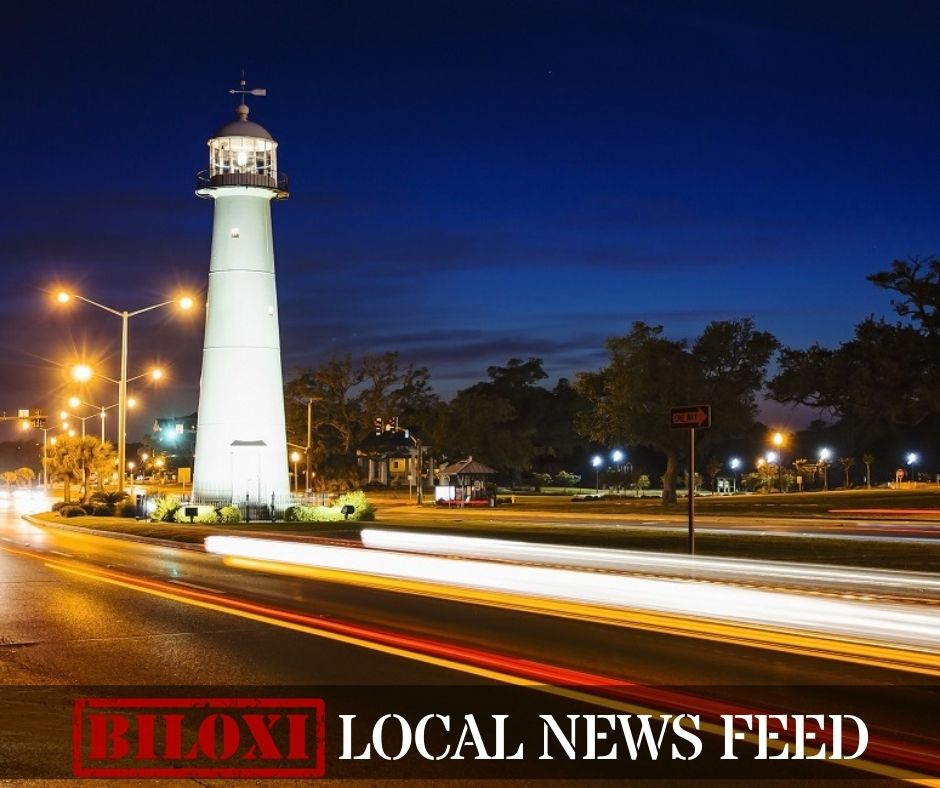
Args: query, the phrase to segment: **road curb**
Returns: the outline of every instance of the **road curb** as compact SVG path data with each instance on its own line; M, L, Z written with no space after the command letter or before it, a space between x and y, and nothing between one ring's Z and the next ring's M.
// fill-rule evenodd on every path
M113 531L106 531L80 526L74 526L63 523L46 521L33 515L22 515L22 519L36 526L57 528L79 533L86 533L101 537L120 539L140 543L153 544L166 547L204 552L204 545L152 537L147 537Z

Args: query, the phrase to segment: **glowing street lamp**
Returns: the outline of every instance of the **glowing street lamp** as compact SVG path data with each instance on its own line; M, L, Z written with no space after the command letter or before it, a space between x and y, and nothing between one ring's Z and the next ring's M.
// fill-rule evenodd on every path
M292 451L290 455L290 459L293 465L294 481L294 490L295 494L299 493L299 488L298 463L301 457L300 453L296 451Z
M919 454L915 452L909 452L906 456L906 462L909 467L908 473L912 486L916 484L914 467L920 460Z
M777 454L778 470L779 489L782 493L786 492L784 488L783 477L783 463L782 452L781 450L786 441L785 435L781 431L776 431L771 438L772 442L777 449L776 456Z
M739 469L741 465L741 460L735 457L730 459L729 465L732 470L733 474L733 492L736 492L736 480Z
M111 409L117 407L117 403L108 406L98 405L83 401L79 396L71 396L68 401L68 405L73 411L82 406L93 408L99 412L96 414L100 419L100 427L101 433L100 438L103 445L105 440L105 429L106 411ZM128 398L128 407L133 408L137 402L132 398Z
M827 448L822 448L819 452L820 465L822 465L824 485L824 490L828 490L827 473L830 457L831 459L832 454L831 450Z
M126 457L127 384L129 380L127 374L128 348L128 323L130 318L162 307L175 304L182 312L192 308L194 304L193 299L187 296L176 299L167 300L135 311L117 310L77 294L61 290L56 295L56 300L61 304L66 304L73 298L119 317L122 323L121 342L121 373L117 383L119 388L118 395L118 466L122 471L118 476L118 492L124 491L124 469ZM85 380L90 379L92 372L86 365L78 365L86 368L79 373L87 376ZM157 374L153 374L154 379L162 378L162 370ZM78 368L73 369L73 377Z
M595 471L595 482L596 480L595 488L597 494L599 491L599 469L603 462L602 456L598 455L594 455L592 458L591 463Z

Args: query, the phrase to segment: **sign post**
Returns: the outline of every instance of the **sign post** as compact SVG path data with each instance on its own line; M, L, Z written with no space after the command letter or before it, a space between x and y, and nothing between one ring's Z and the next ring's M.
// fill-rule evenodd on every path
M682 406L671 409L670 416L670 424L672 428L689 430L689 460L688 483L688 549L689 555L695 555L694 530L694 502L695 480L695 428L705 429L711 426L711 405L698 405L696 406Z

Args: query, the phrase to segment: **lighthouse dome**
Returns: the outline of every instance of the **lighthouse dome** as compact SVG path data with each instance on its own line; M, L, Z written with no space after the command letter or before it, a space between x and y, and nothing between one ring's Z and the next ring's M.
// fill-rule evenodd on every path
M249 109L246 104L241 104L236 110L236 119L229 122L218 129L213 136L213 138L227 137L250 137L271 140L273 139L272 135L263 127L253 121L249 121L247 117Z
M248 119L248 107L243 103L236 108L236 118L219 128L208 141L209 153L209 169L197 174L197 194L208 197L207 190L213 187L230 186L260 187L273 190L276 200L287 197L287 178L277 169L277 143L268 131L260 125Z

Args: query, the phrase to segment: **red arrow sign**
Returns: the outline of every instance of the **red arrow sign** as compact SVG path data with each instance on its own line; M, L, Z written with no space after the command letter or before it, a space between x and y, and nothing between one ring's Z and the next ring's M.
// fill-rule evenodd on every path
M711 426L711 409L709 405L699 405L697 406L684 406L671 409L671 426L674 428L706 428Z

